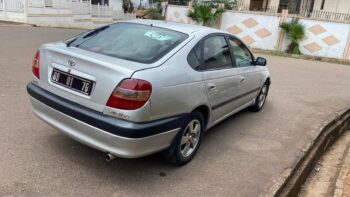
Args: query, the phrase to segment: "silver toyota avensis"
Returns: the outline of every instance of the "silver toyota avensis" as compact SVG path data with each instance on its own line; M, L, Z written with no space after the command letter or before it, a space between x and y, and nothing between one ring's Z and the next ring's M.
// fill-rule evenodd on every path
M32 67L33 79L27 86L34 113L41 119L60 131L80 142L105 152L108 160L118 157L135 158L162 151L166 159L178 165L186 164L194 157L199 147L204 132L229 116L247 107L254 111L262 110L271 84L265 58L255 58L244 43L229 33L206 27L161 21L141 20L134 20L109 25L81 34L67 41L42 45L35 55Z

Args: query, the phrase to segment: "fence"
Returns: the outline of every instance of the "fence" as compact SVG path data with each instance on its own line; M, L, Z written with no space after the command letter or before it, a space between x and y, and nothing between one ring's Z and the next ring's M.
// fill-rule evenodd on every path
M80 1L74 2L74 1L66 3L66 8L72 10L72 13L75 15L89 15L91 12L91 7L90 9L91 3L91 1L90 0L88 1Z
M324 20L333 21L350 22L350 13L344 13L332 12L321 10L315 10L311 11L306 9L301 9L296 7L294 8L288 8L289 14L295 17L304 17L308 18ZM266 14L264 13L270 14L281 15L282 9L281 7L271 5L267 7L257 8L252 7L248 4L243 1L236 1L234 4L230 5L225 4L225 8L229 10L244 12L254 13L259 12L257 13ZM169 0L169 5L175 5L188 6L189 0ZM203 3L209 3L216 7L219 5L217 4L224 2L219 0L198 0L194 2Z
M27 4L28 7L37 8L41 8L45 7L45 0L30 0L32 1L28 1Z
M350 14L348 13L342 13L332 12L320 10L313 10L313 11L297 9L288 9L289 15L295 17L302 17L315 19L333 21L350 22ZM268 14L274 13L280 15L281 15L282 10L280 8L276 7L269 7L256 10L250 10L248 9L250 8L245 5L239 6L241 5L237 5L236 7L231 10L253 12L270 13Z
M26 3L29 9L29 14L43 14L41 15L50 14L57 14L68 13L74 15L89 15L92 17L100 17L109 18L117 20L122 20L135 19L136 15L132 13L124 13L121 9L113 10L111 6L105 5L92 5L90 0L34 0L30 0ZM5 9L7 13L8 12L17 12L24 13L25 7L25 0L0 0L0 15Z
M109 6L105 5L101 5L97 4L99 5L91 5L91 16L94 17L112 17L112 10Z
M249 46L255 48L273 50L286 50L290 42L288 38L283 33L279 26L280 22L288 21L297 16L305 28L306 34L300 43L300 51L306 55L343 59L350 60L350 24L349 20L345 23L338 20L347 20L346 15L341 15L336 18L338 21L323 20L326 16L320 16L314 15L318 12L313 12L309 18L293 14L289 16L287 11L285 11L281 14L261 12L251 12L232 10L227 10L221 17L220 22L218 25L220 29L227 31L239 38ZM195 23L185 15L188 10L188 6L168 5L166 13L166 20L185 23ZM315 19L316 17L323 18L323 19ZM330 19L329 15L326 19Z
M24 1L22 0L3 0L2 5L1 7L3 8L5 4L6 8L6 11L11 12L18 12L23 13L25 8Z
M187 6L190 1L191 0L169 0L168 3L172 5L178 5Z
M310 17L315 18L330 20L341 21L349 22L350 20L350 14L348 13L339 13L331 12L320 10L316 10L311 13L310 12Z
M63 9L67 9L72 11L72 14L86 14L86 15L90 14L90 7L91 1L89 0L78 1L72 0L28 0L27 6L30 8L41 8L45 9L46 8Z

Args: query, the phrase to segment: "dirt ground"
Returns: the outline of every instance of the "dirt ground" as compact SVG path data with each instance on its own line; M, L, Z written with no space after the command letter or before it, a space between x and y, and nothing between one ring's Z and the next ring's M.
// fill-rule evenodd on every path
M348 131L332 146L330 148L321 158L318 162L314 170L306 182L300 194L300 197L326 197L333 196L336 188L336 183L343 165L344 160L347 155L349 149L350 143L350 131ZM344 190L346 192L350 195L349 191L350 181L350 173L345 181Z

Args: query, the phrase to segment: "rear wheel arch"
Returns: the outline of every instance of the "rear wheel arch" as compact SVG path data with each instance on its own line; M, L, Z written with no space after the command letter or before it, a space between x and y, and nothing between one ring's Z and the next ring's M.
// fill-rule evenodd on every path
M188 115L183 125L172 142L169 148L162 152L164 159L171 163L179 166L184 165L192 160L196 154L200 146L203 132L205 131L205 120L204 116L200 110L204 110L204 107L199 106ZM200 124L199 130L195 129L188 129L192 123L192 122L196 122ZM186 147L182 146L187 146L194 149L188 155L184 155ZM191 145L185 143L196 143L192 147ZM196 130L198 132L190 132ZM197 137L193 136L194 133ZM199 132L199 135L196 134Z
M191 112L197 111L201 113L204 117L205 123L204 123L206 128L207 124L208 126L210 115L210 111L208 106L204 105L201 105L197 107Z

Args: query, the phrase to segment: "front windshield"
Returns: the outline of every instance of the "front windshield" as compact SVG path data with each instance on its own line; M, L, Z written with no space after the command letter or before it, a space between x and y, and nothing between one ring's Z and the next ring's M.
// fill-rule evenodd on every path
M81 35L69 43L69 45L98 53L107 55L123 59L144 63L151 63L156 61L186 39L189 35L182 33L167 29L146 25L130 23L117 23L112 25L106 26L86 33Z

